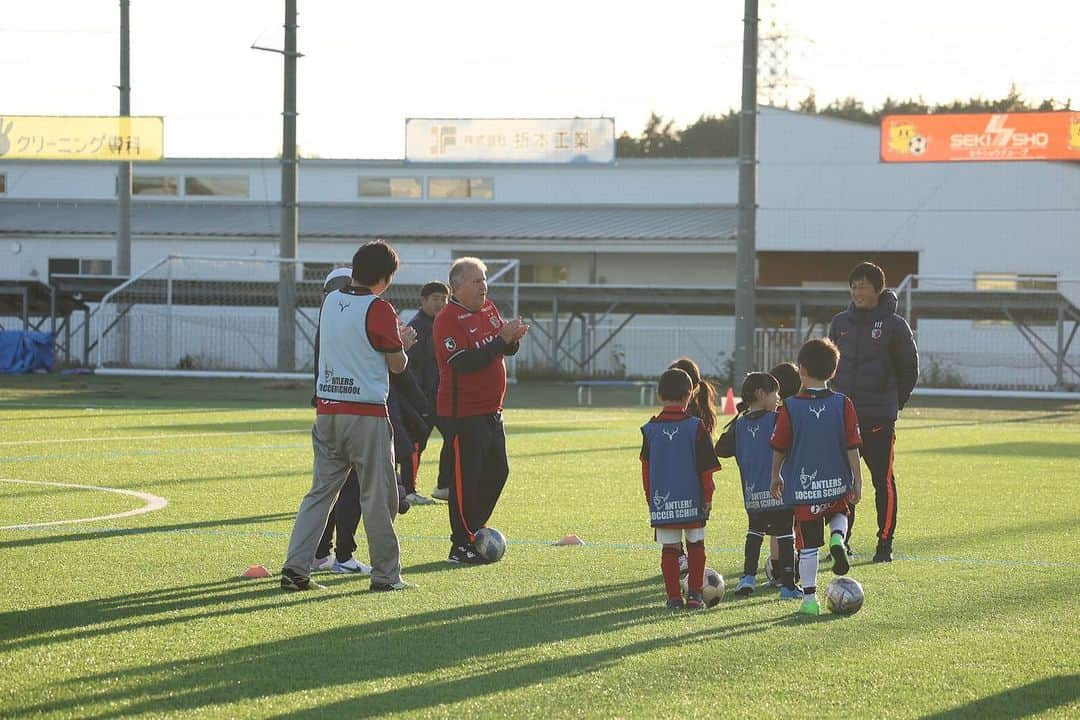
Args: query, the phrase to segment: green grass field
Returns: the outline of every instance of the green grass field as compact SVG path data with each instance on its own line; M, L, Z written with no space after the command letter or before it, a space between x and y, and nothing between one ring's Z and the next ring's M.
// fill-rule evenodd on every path
M1042 403L985 405L915 401L898 428L899 526L896 563L873 566L873 493L869 488L852 541L858 555L851 574L865 586L866 606L854 617L799 618L767 588L699 613L668 614L640 488L638 426L649 416L632 395L596 393L608 405L577 409L570 386L512 387L506 414L512 475L492 522L512 542L502 563L481 567L448 566L446 505L415 508L398 520L406 578L419 589L397 593L369 593L366 579L323 575L328 590L286 595L273 580L239 580L236 575L253 563L279 570L294 512L310 481L310 411L306 384L33 376L0 379L0 478L132 490L168 499L161 510L125 518L0 531L5 587L0 594L0 716L7 717L615 717L1077 717L1080 713L1080 485L1080 406ZM69 520L134 511L146 501L128 494L0 481L0 526ZM709 563L733 586L740 572L745 523L734 462L721 471L707 541ZM431 490L437 435L422 471L422 488ZM553 547L566 532L584 537L585 547Z

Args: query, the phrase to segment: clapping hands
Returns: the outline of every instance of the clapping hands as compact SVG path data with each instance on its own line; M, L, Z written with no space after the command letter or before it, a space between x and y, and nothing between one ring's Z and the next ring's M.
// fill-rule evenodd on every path
M499 334L503 341L507 344L512 344L517 342L529 331L529 325L524 322L522 318L514 318L504 323L500 329Z

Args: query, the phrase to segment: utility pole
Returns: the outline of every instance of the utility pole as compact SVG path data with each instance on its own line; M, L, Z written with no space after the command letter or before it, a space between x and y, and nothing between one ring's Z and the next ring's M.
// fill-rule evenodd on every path
M734 386L738 386L745 375L753 369L754 362L756 259L755 227L756 223L756 122L757 102L758 0L745 0L742 90L742 102L739 120L739 170L738 229L736 255Z
M116 265L112 274L128 277L131 273L131 186L132 166L130 162L119 163L118 182L118 230L116 252ZM130 117L130 45L129 0L120 0L120 83L118 87L120 95L119 116Z
M297 204L298 170L297 146L296 142L297 92L297 0L285 0L284 94L281 193L281 228L279 256L282 261L293 260L297 257L298 241L298 208ZM281 262L279 266L277 367L279 371L291 371L295 369L296 262Z

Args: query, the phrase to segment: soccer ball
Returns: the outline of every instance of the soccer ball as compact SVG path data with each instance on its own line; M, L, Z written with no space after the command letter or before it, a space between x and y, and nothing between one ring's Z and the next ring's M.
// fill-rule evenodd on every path
M849 577L839 577L830 582L825 591L825 597L827 605L832 613L844 615L853 615L862 607L864 600L864 595L862 587L857 581Z
M712 607L718 604L721 600L725 591L725 585L723 577L718 572L711 568L705 568L704 573L704 580L702 590L702 599L707 607ZM680 581L684 595L689 592L688 583L688 577L684 576Z
M489 527L483 527L475 534L473 544L477 553L489 563L493 563L499 561L504 555L506 548L506 538L499 530Z
M909 141L909 151L915 155L921 155L926 151L928 142L925 137L920 135L914 135Z

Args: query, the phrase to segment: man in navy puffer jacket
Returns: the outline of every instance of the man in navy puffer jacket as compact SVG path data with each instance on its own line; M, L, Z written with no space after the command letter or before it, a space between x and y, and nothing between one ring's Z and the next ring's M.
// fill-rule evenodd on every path
M897 497L893 462L896 417L908 400L919 376L919 357L911 330L904 318L896 314L897 296L890 290L885 290L885 276L882 268L865 261L856 266L848 276L852 302L848 309L833 317L828 334L841 351L837 374L829 386L851 398L857 411L863 444L861 453L871 473L877 510L878 540L873 562L888 562L892 560L892 542L896 527Z

